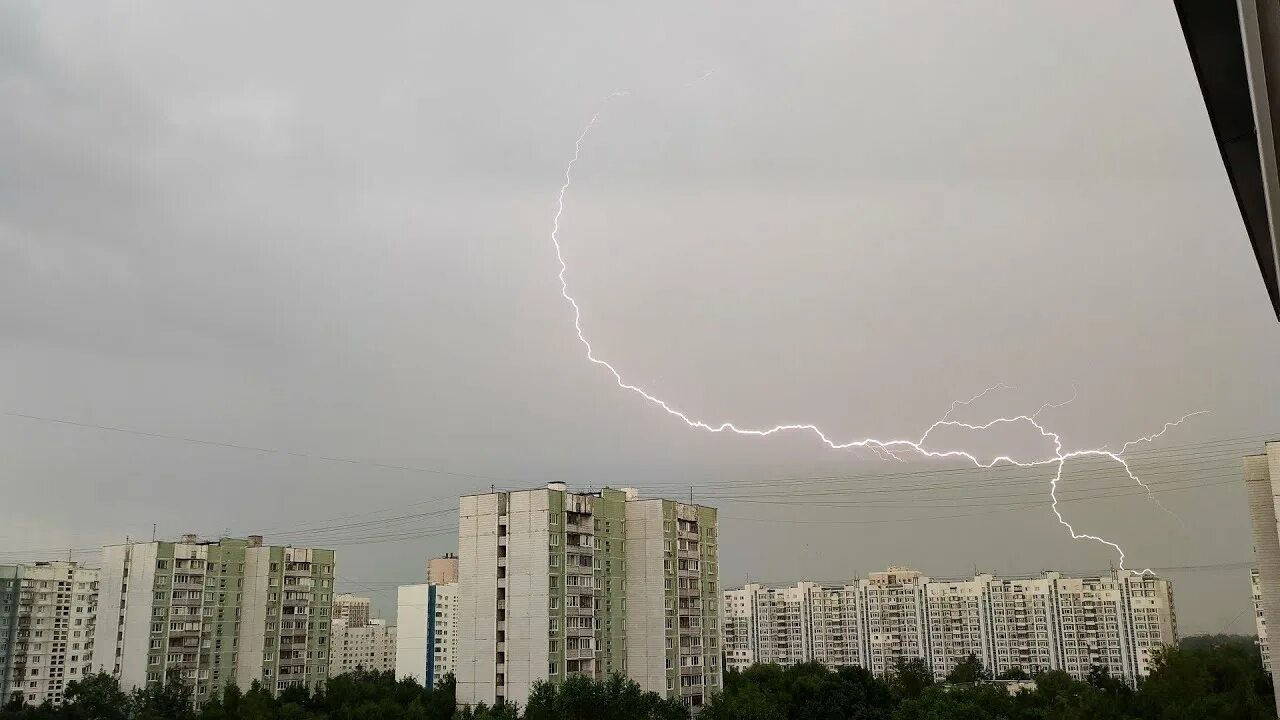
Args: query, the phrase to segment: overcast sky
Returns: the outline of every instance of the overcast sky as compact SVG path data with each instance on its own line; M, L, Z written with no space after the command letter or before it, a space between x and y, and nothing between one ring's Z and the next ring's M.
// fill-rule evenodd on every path
M44 559L130 537L228 533L336 547L344 589L373 594L379 613L394 618L394 584L421 581L425 557L455 549L456 494L563 480L577 488L630 485L720 506L722 583L847 578L900 563L937 575L1061 569L1103 571L1118 558L1103 545L1073 541L1048 509L1046 473L941 472L958 466L827 450L805 435L743 438L697 432L615 385L607 372L586 362L557 282L549 229L563 170L585 121L602 109L568 194L560 237L588 336L627 377L696 417L752 425L814 421L836 438L917 436L953 402L1000 381L1016 386L961 411L974 422L1079 395L1074 403L1041 416L1071 450L1147 435L1189 410L1211 411L1169 432L1137 462L1174 519L1097 462L1068 466L1062 510L1078 529L1123 543L1132 566L1174 567L1182 632L1252 631L1247 568L1251 553L1239 458L1280 433L1280 335L1231 195L1172 6L1164 0L1111 2L551 3L410 3L378 13L311 4L9 3L0 12L0 414L0 561ZM1025 428L980 438L938 437L1029 459L1053 450ZM14 413L295 453L233 448L52 423Z

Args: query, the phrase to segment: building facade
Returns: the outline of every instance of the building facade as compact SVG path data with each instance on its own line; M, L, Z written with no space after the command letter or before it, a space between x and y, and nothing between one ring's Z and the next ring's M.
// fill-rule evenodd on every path
M28 704L62 703L67 683L83 678L89 672L97 606L99 570L82 567L75 562L39 562L31 564L0 565L0 706L16 699Z
M1280 514L1277 504L1280 493L1280 441L1266 442L1264 454L1245 457L1243 462L1244 478L1251 524L1256 574L1255 605L1263 613L1259 619L1260 633L1275 625L1280 608ZM1273 681L1280 687L1276 664L1272 663L1270 670ZM1280 713L1280 692L1275 703Z
M339 619L344 620L347 626L351 628L364 627L370 623L371 615L370 609L371 605L370 598L343 593L333 596L333 611L332 616L335 620Z
M446 585L458 583L459 563L457 555L452 553L447 553L443 556L429 559L426 568L426 583L434 585Z
M777 588L756 584L749 584L739 589L725 591L723 595L723 648L726 667L741 670L755 663L794 664L814 660L830 667L862 664L859 637L856 586L827 586L810 582L801 582L794 586Z
M534 683L546 680L557 682L574 673L600 679L617 672L631 677L646 690L681 699L696 709L721 685L716 511L712 508L659 499L640 499L634 490L605 489L594 493L569 493L563 483L551 483L546 489L465 496L460 500L459 541L458 702L468 705L506 700L524 704Z
M1251 593L1254 611L1257 641L1265 672L1271 673L1271 662L1265 617L1263 609L1259 573L1256 567L1250 571L1251 583Z
M456 673L457 659L458 607L458 587L456 583L439 585L419 584L398 587L397 636L395 668L397 680L411 678L426 687L435 687L447 674Z
M396 662L397 628L388 626L385 620L373 619L361 626L353 626L346 620L335 618L331 625L329 676L361 670L377 672L394 671Z
M188 534L179 542L148 542L104 547L99 587L99 607L92 658L93 670L114 674L125 689L176 680L191 685L197 702L203 701L231 682L247 689L255 679L277 692L293 685L314 688L328 676L334 556L331 550L262 545L261 537L204 541Z
M982 573L970 579L932 579L906 568L892 568L851 584L823 586L805 582L784 589L750 585L724 592L724 644L727 666L741 669L755 662L789 664L815 660L831 667L862 665L880 676L889 673L899 658L922 658L940 680L971 654L995 675L1018 669L1028 673L1059 668L1083 680L1093 665L1101 665L1132 683L1149 674L1156 649L1177 642L1177 624L1171 584L1167 580L1124 572L1074 579L1052 571L1037 577L1002 578Z

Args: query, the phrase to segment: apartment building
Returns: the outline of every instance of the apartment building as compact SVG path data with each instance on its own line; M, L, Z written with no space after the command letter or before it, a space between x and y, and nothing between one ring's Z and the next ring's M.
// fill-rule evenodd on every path
M572 494L563 483L551 483L547 488L466 496L460 499L459 542L458 702L468 705L506 700L524 704L534 683L544 680L559 681L573 673L601 679L615 672L629 676L644 688L700 708L709 693L717 692L721 682L716 510L664 499L642 499L631 489Z
M369 624L371 616L370 610L371 604L370 598L344 593L333 596L333 611L332 616L335 620L340 619L345 621L350 628L363 627Z
M0 707L14 700L34 705L45 703L61 704L68 683L82 678L89 672L97 604L99 570L82 567L76 562L39 562L30 564L0 565Z
M862 608L861 656L864 666L878 675L888 673L898 657L925 657L926 631L924 620L924 584L927 580L919 572L899 567L892 567L886 571L871 573L868 579L858 584L859 603Z
M446 585L458 583L459 561L457 555L452 553L446 553L444 556L428 559L426 570L426 583L434 585Z
M458 587L456 583L443 584L419 584L398 587L397 628L395 671L397 680L410 678L427 687L435 687L447 674L456 673L457 664L458 604Z
M1262 603L1258 568L1253 568L1250 573L1251 579L1251 587L1258 647L1260 652L1264 668L1267 672L1271 673L1271 663L1265 618Z
M944 678L958 664L972 655L980 658L984 657L983 630L984 624L980 609L985 577L969 580L927 582L924 587L925 637L927 641L928 657L936 679Z
M1029 673L1049 669L1065 669L1056 641L1058 629L1054 585L1052 578L995 578L989 575L980 575L974 581L979 587L978 606L980 625L965 625L966 633L975 627L984 627L982 650L975 653L994 676L1017 668ZM938 676L943 678L955 665L950 663Z
M201 541L193 534L178 540L105 546L99 585L99 607L92 658L93 670L115 674L125 689L174 680L190 684L199 703L230 682L246 689L256 679L275 692L291 686L316 687L328 675L334 558L332 550L263 545L261 536Z
M883 676L900 658L922 657L940 680L971 654L979 658L988 670L997 675L1016 668L1028 672L1058 668L1084 679L1093 665L1101 665L1132 682L1149 674L1156 649L1177 642L1176 618L1171 583L1158 578L1124 572L1074 579L1052 571L1037 577L1004 578L982 573L970 579L933 579L906 568L890 568L852 584L828 586L803 583L785 589L749 585L724 592L724 644L727 666L741 668L756 662L787 664L816 660L832 667L859 664Z
M361 669L375 672L394 671L396 662L397 628L388 626L384 619L372 619L362 626L353 626L346 620L337 617L331 623L329 677Z
M860 664L856 586L826 586L810 582L802 582L792 587L775 588L757 584L749 584L740 589L725 591L723 597L723 646L726 668L743 669L757 662L787 665L810 661L818 661L830 667Z
M1280 516L1277 511L1277 498L1280 494L1280 441L1265 442L1265 453L1244 458L1244 478L1251 523L1256 575L1255 601L1262 613L1259 623L1260 631L1275 625L1274 619L1280 616L1280 531ZM1277 665L1271 664L1270 672L1275 686L1280 687ZM1280 693L1276 693L1276 710L1280 713Z

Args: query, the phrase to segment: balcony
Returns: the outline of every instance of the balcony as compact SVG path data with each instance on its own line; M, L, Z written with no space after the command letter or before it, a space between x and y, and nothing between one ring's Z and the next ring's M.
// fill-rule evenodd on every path
M565 650L565 660L573 660L594 659L595 654L595 650L590 648L574 648Z

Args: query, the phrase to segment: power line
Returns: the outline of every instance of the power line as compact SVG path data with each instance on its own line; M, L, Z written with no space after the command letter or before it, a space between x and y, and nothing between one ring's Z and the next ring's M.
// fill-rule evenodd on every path
M111 425L106 425L14 412L3 412L7 416L29 420L131 435L136 436L268 454L282 455L320 461L403 471L433 474L488 481L510 482L505 479L491 476L416 466L403 465L288 450L147 431Z

